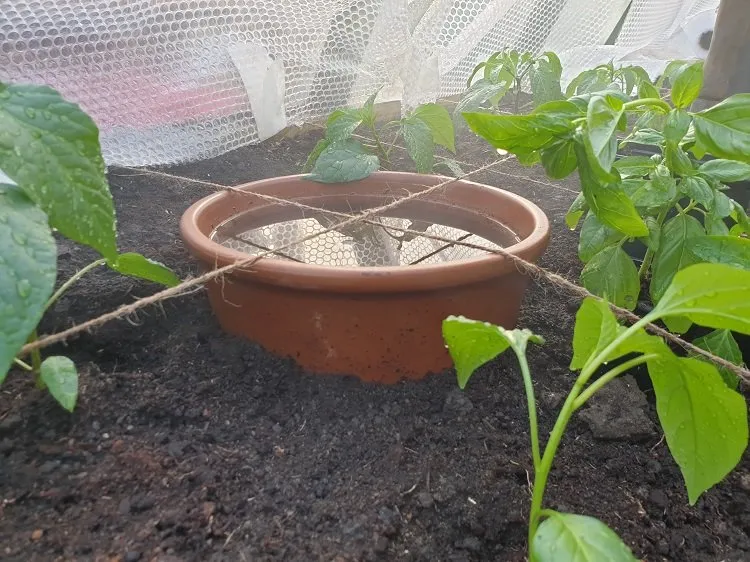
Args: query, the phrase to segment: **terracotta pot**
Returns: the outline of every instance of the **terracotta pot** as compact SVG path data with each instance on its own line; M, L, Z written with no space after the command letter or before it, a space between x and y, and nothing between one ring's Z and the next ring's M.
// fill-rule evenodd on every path
M452 364L442 339L441 323L448 315L462 315L514 328L528 280L511 261L492 253L469 259L433 264L378 267L330 267L264 257L246 270L237 270L207 286L211 305L224 331L256 341L275 354L293 357L303 368L316 373L352 374L364 380L393 383L405 378L418 378L450 368ZM362 181L333 185L316 183L292 176L258 181L238 187L246 193L228 192L216 193L192 205L182 217L180 234L205 271L248 258L248 254L224 246L210 239L217 228L231 219L253 228L309 216L310 212L260 199L252 193L265 194L335 211L356 211L381 206L409 193L446 181L443 177L394 172L379 172ZM401 205L388 216L428 221L468 231L497 244L507 240L508 226L521 240L505 249L531 262L537 260L548 245L549 227L547 218L536 205L510 192L466 181L456 181L426 196Z

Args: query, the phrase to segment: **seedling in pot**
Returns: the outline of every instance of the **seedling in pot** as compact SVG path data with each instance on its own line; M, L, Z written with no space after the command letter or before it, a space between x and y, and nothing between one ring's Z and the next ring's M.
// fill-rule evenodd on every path
M660 98L658 88L642 80L638 98L633 100L613 83L603 90L543 104L528 115L513 116L472 113L463 114L472 129L496 147L515 154L522 165L542 164L550 178L561 179L578 170L582 190L565 217L568 225L573 230L583 218L579 243L579 256L585 264L580 281L590 292L609 299L615 304L633 311L639 299L642 282L648 282L651 301L657 305L677 272L690 265L703 262L724 263L750 270L750 221L744 207L726 195L727 183L750 179L750 94L738 94L704 111L692 112L688 109L702 88L703 62L670 65L667 74L672 84L671 104ZM655 146L658 153L652 157L634 156L617 159L618 147L631 142ZM648 248L640 267L623 249L624 243L639 240ZM671 330L684 334L692 324L687 319L671 317L665 321ZM700 162L708 154L716 159Z
M449 113L444 107L434 103L420 105L407 116L397 121L390 121L379 127L376 121L375 106L376 92L366 102L362 108L344 108L335 110L327 119L325 137L317 143L307 160L303 171L309 172L308 179L324 183L335 183L356 181L367 177L383 165L391 166L390 158L393 148L399 141L403 141L418 173L430 173L437 170L444 169L457 176L463 173L459 166L454 160L436 155L438 145L455 154L455 137L454 126ZM354 137L356 131L365 128L373 138L374 145L366 146ZM385 141L386 135L391 141Z
M684 476L689 502L693 506L703 493L724 479L740 460L748 444L747 406L743 396L725 384L719 371L711 362L691 357L677 357L661 338L648 334L643 328L654 321L681 318L718 330L732 330L750 335L750 272L724 265L703 263L689 266L677 272L653 311L628 328L620 325L607 302L596 298L585 298L577 314L573 339L573 356L570 369L580 372L562 407L544 449L539 436L533 381L526 355L528 343L543 344L543 339L528 330L506 330L501 327L460 317L448 317L443 324L443 335L454 362L460 387L464 388L474 371L510 347L516 353L524 383L528 411L534 479L528 529L528 545L531 562L631 562L636 560L630 550L614 532L602 522L589 516L558 512L545 506L544 495L556 454L572 416L609 382L635 366L646 365L653 384L659 420L669 449ZM595 379L594 374L614 359L626 359Z
M0 332L0 384L4 381L13 364L33 374L39 387L46 388L65 409L73 411L78 397L78 374L74 362L63 356L42 357L39 348L30 351L30 360L17 355L25 343L37 340L37 326L43 315L72 285L87 273L104 265L120 273L169 286L179 284L179 279L167 268L136 253L119 253L117 248L115 209L105 175L105 165L101 154L98 129L89 116L76 105L62 98L58 92L45 86L0 83L0 168L13 182L0 185ZM69 279L54 292L57 275L57 251L53 231L95 250L102 256Z

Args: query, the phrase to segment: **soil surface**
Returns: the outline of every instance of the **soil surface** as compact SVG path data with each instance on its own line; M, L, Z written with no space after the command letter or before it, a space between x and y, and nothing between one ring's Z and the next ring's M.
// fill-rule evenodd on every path
M213 317L203 291L146 310L137 317L110 323L46 353L68 353L81 369L81 397L74 415L67 414L18 371L0 388L0 559L10 561L98 560L183 562L202 561L329 561L410 560L419 561L524 561L531 464L525 404L520 375L512 357L501 358L475 375L464 393L458 390L452 371L389 387L363 384L353 377L313 376L250 342L223 335ZM546 502L551 508L599 517L617 531L643 560L693 562L750 560L750 457L723 482L689 507L682 479L658 430L653 404L635 385L624 382L571 424L552 474ZM109 175L116 203L122 251L139 251L172 267L183 277L198 272L179 239L179 216L195 200L213 192L210 186L117 168ZM542 435L547 435L574 376L567 369L577 299L540 280L532 284L524 302L520 323L548 340L528 354L536 382ZM540 264L573 280L580 268L576 255L577 235L566 228L562 219L579 186L572 180L551 187L540 171L508 161L473 179L522 194L541 206L552 222L552 242ZM216 159L163 171L228 185L297 172L320 134L313 131L232 152ZM155 291L155 286L99 270L83 280L44 318L42 333L58 331ZM467 171L496 157L484 143L462 134L458 156ZM92 259L91 251L60 241L60 279L65 279Z

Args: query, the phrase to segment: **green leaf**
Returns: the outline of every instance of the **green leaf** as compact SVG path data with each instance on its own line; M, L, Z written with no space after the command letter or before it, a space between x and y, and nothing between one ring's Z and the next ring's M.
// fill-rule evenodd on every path
M692 64L682 67L672 80L673 84L671 95L672 101L677 108L685 108L691 105L699 95L703 84L703 61L699 61Z
M721 159L713 159L704 163L698 168L698 172L708 179L726 183L738 182L750 179L750 164L733 160Z
M721 191L715 190L713 193L713 201L709 208L714 215L720 218L729 217L733 210L733 202L726 194Z
M376 118L374 106L376 98L379 93L381 88L377 88L379 89L369 96L359 113L361 115L362 121L366 123L369 127L374 127Z
M677 143L683 139L687 133L692 122L692 117L685 111L681 109L673 109L667 116L663 132L665 139Z
M613 530L597 519L592 517L546 510L544 514L549 515L539 526L531 544L531 560L539 562L637 562L631 551Z
M636 131L630 135L624 140L622 141L621 145L631 144L640 144L650 146L660 146L664 143L665 139L662 133L653 129L644 128Z
M652 277L650 285L650 293L654 302L659 302L667 290L675 274L689 265L696 263L697 259L688 249L687 241L692 238L704 235L703 227L697 219L687 215L680 214L663 224L659 250L655 255L652 267Z
M16 354L23 345L42 317L48 299L54 289L57 267L57 251L55 242L47 222L47 216L24 194L14 186L0 185L0 358L0 384L4 380Z
M658 88L649 82L642 82L638 88L638 97L641 99L660 99L661 97Z
M70 412L74 410L77 401L78 393L78 373L74 363L69 358L62 356L52 356L47 358L42 362L39 375L41 380L48 389L50 393L64 409Z
M743 358L742 353L730 330L714 330L708 334L694 340L693 344L717 356L727 360L739 366L743 366ZM735 390L738 388L740 380L738 376L729 369L717 366L718 370L724 381L730 389ZM696 355L696 359L708 360Z
M657 163L649 157L645 156L628 156L615 161L614 166L620 173L622 177L643 177L648 175L655 170Z
M738 463L747 445L748 437L747 405L741 395L727 387L716 368L712 364L692 358L680 358L665 352L659 358L648 362L648 369L653 385L656 398L657 412L670 450L682 472L686 485L690 504L694 505L701 494L723 479Z
M586 263L602 250L619 242L624 238L623 234L601 223L594 213L589 213L583 223L579 238L578 255L582 262Z
M750 272L722 264L700 263L685 268L676 274L671 284L650 314L657 318L672 316L685 316L697 324L716 329L727 329L745 334L750 334Z
M665 86L668 83L674 84L674 78L686 67L691 63L684 60L673 60L666 67L660 78L656 81L656 86L660 88Z
M583 301L577 313L574 329L573 344L573 356L570 366L570 370L581 370L590 359L600 353L618 336L618 323L609 306L606 302L588 296Z
M434 143L444 147L451 152L455 153L455 137L454 126L449 112L443 107L434 103L422 104L414 111L413 116L419 119L427 125L431 131Z
M418 173L428 173L432 171L434 160L434 146L433 135L428 125L420 119L413 116L402 121L402 131L408 154L414 162Z
M366 177L379 168L379 160L377 156L369 153L357 141L349 140L334 142L324 150L318 158L311 174L307 175L305 179L326 183L337 183L355 181Z
M743 233L750 234L750 219L742 205L732 199L732 210L729 214L737 224L732 228L738 230L737 236Z
M640 290L640 283L637 269L632 260L622 249L619 245L607 247L593 256L583 269L581 273L581 281L584 287L593 294L606 299L616 305L633 311L637 303Z
M323 138L318 141L313 149L309 155L303 168L303 173L307 173L311 171L314 167L315 163L317 159L320 155L332 142L327 138Z
M559 59L554 53L548 52L538 59L535 66L531 68L530 78L533 100L535 105L539 105L549 101L562 99L564 97L561 88L560 81L562 69Z
M450 159L441 159L433 165L433 171L437 171L442 167L446 168L453 176L457 178L463 176L464 172L459 163L454 160Z
M713 204L714 198L714 192L710 185L700 176L692 176L681 179L680 183L680 191L692 199L701 204L706 208L710 208Z
M486 140L493 146L515 154L532 152L545 147L554 140L563 137L571 131L573 127L572 121L557 115L538 114L520 115L498 115L482 113L463 113L464 117L472 130L478 135Z
M748 94L737 94L730 97L709 109L700 112L694 115L694 124L696 140L702 147L716 157L739 161L750 162L750 93Z
M592 154L598 166L606 174L603 178L609 178L611 169L617 155L617 146L616 131L623 113L623 102L612 96L594 96L589 103L587 115L587 127L584 138L588 153Z
M507 330L489 323L472 320L463 317L451 316L444 320L442 328L443 336L456 369L459 387L463 389L476 369L495 358L511 346L516 350L525 352L526 343L530 341L537 344L544 344L544 339L527 330Z
M584 149L580 144L576 143L575 148L578 161L578 168L582 191L588 205L601 222L629 236L638 237L648 235L648 228L641 218L632 202L624 192L616 184L605 187L599 181L592 170Z
M589 208L583 193L581 192L576 197L565 216L566 225L572 230L576 228L578 223L583 215Z
M658 251L661 239L661 226L658 222L655 217L645 217L644 221L645 221L649 229L649 235L640 239L654 252Z
M540 156L542 164L548 176L554 179L563 179L572 173L577 168L577 160L575 152L575 141L565 140L559 140L540 151Z
M454 115L461 115L467 112L473 112L477 111L486 103L491 101L493 106L497 105L502 99L510 88L513 79L511 75L506 72L503 76L505 78L496 83L483 80L478 81L469 88L464 94L454 110Z
M687 153L674 141L667 141L665 149L665 162L672 174L688 177L696 173L693 163Z
M45 86L19 85L7 85L0 83L0 167L48 216L50 225L72 240L90 246L107 258L114 258L116 254L115 214L112 198L105 175L105 165L101 154L98 129L92 119L76 105L63 99L57 91Z
M721 236L731 234L723 218L718 217L712 213L706 213L704 220L704 226L708 235L717 235Z
M326 137L331 144L337 142L349 139L363 121L363 115L361 110L348 108L346 109L337 109L329 115L326 125Z
M714 235L712 236L700 236L696 238L689 239L687 245L690 251L696 256L697 260L713 263L720 263L743 269L750 271L750 239L726 235L722 236Z
M149 259L137 253L124 253L119 255L115 261L107 262L110 268L122 274L154 282L169 287L177 286L181 280L167 267L155 261Z

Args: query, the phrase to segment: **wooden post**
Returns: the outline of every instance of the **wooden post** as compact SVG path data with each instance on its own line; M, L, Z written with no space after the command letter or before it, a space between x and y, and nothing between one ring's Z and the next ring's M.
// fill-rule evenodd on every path
M750 93L750 2L746 0L721 0L708 55L705 63L703 87L700 98L695 104L704 107L712 105L736 93Z

